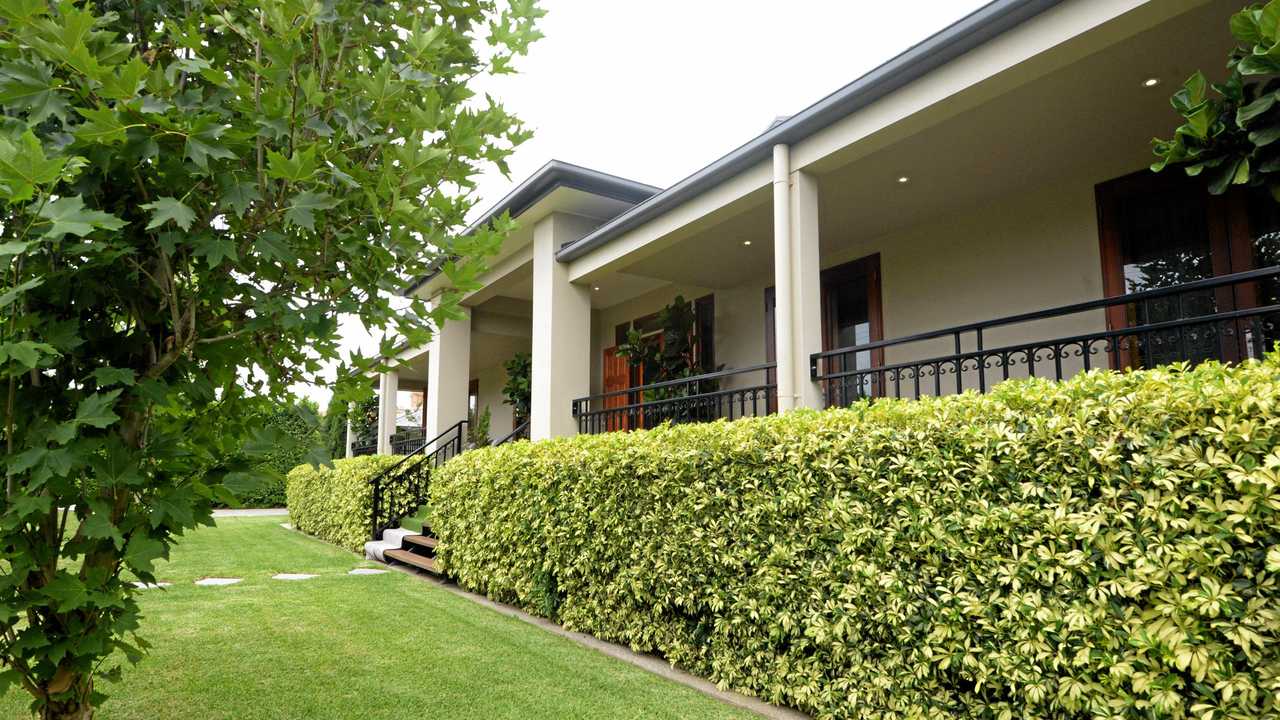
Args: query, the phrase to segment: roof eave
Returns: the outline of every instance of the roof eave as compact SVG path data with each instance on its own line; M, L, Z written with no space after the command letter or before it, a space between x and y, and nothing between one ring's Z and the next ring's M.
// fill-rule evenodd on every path
M995 0L895 57L698 171L606 223L581 239L565 245L555 255L560 262L570 262L608 243L622 234L651 220L767 159L777 144L793 144L888 95L1005 32L1059 4L1065 0Z

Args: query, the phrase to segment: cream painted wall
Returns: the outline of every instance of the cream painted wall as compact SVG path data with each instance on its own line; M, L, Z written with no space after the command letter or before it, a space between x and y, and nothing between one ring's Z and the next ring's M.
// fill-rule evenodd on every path
M887 339L1100 298L1103 294L1094 184L1115 174L1106 172L1096 177L1076 177L991 202L890 235L842 246L823 255L823 267L829 267L880 252L884 335ZM1105 313L1093 312L990 330L983 336L986 348L1105 330ZM885 364L945 355L953 351L954 339L943 338L886 349ZM1083 367L1079 358L1065 360L1064 369L1072 372ZM977 373L966 373L965 387L977 387ZM967 334L963 346L966 351L975 349L973 334ZM1012 377L1026 376L1025 366L1013 369ZM1093 366L1106 366L1106 358L1095 357ZM954 389L954 377L948 377L943 387ZM998 369L987 376L999 379ZM1048 362L1039 368L1052 370Z
M616 326L657 311L669 303L678 295L683 295L689 302L711 293L715 298L715 346L716 362L727 370L763 363L765 358L764 337L764 288L772 283L771 278L762 275L757 281L729 289L716 290L688 285L670 285L613 306L593 312L592 394L602 393L602 351L613 346ZM755 374L744 378L732 378L723 385L728 388L758 384L763 381L763 375Z
M479 383L479 395L478 404L480 412L487 406L491 412L490 431L490 439L495 442L509 434L513 428L513 411L510 405L506 404L502 390L507 378L503 363L508 358L504 358L503 362L481 369L472 376Z

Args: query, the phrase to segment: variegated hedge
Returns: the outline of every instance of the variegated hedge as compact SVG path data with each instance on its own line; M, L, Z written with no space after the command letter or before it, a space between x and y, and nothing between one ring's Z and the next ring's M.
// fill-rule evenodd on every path
M360 551L370 538L370 516L372 489L369 483L373 477L404 458L400 456L369 455L333 461L331 466L300 465L288 473L286 481L286 496L291 522L296 529L354 551Z
M651 651L721 683L828 718L1275 718L1280 710L1280 354L1261 364L1082 375L1067 382L1006 382L991 393L920 401L884 401L840 410L509 445L467 453L447 464L432 482L432 521L445 567L462 585L555 619L569 627Z

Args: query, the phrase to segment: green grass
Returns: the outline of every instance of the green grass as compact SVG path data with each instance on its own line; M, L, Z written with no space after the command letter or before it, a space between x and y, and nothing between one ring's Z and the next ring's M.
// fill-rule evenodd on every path
M154 647L140 666L126 669L122 682L104 687L110 698L97 714L100 720L150 720L154 718L359 720L414 718L744 718L754 716L515 619L509 618L399 571L370 576L347 576L351 568L371 565L342 550L279 527L280 518L221 518L217 527L197 530L183 540L156 576L174 587L142 593L143 635ZM27 697L17 689L0 698L0 717L26 717ZM192 581L209 576L243 577L243 583L226 587L196 587ZM270 579L277 572L316 573L321 577L293 583Z

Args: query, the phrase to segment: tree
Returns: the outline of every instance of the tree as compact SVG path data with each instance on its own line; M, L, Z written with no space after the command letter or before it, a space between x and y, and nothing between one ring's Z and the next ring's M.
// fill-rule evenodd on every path
M1158 172L1171 165L1182 167L1189 176L1206 176L1209 192L1222 195L1231 185L1249 185L1267 188L1280 201L1280 95L1280 0L1272 0L1264 5L1255 4L1246 7L1230 19L1230 31L1240 44L1229 53L1226 80L1211 85L1202 72L1196 72L1172 98L1172 105L1185 121L1170 140L1153 139L1153 149L1158 159L1151 168Z
M46 718L88 718L104 696L94 676L115 652L136 663L144 648L131 578L149 582L177 533L209 521L211 507L253 487L265 473L261 463L286 438L255 420L262 401L284 402L288 388L339 356L338 316L352 313L387 337L379 355L353 358L339 377L364 377L400 342L421 346L436 325L458 314L459 291L475 288L477 275L512 223L505 217L469 236L457 234L471 205L475 173L491 164L506 172L505 158L529 133L500 104L467 88L480 74L506 73L537 37L534 0L452 0L446 3L369 3L352 0L104 1L94 6L26 0L1 0L0 53L0 271L0 384L6 484L0 515L0 539L7 565L0 575L0 684L18 683L33 695L33 708ZM456 288L433 301L393 311L389 292L428 272L441 272ZM353 380L337 387L343 400L359 399Z
M507 378L502 391L505 398L505 402L513 408L513 413L516 425L520 425L530 418L531 404L531 354L524 352L517 352L504 365Z

